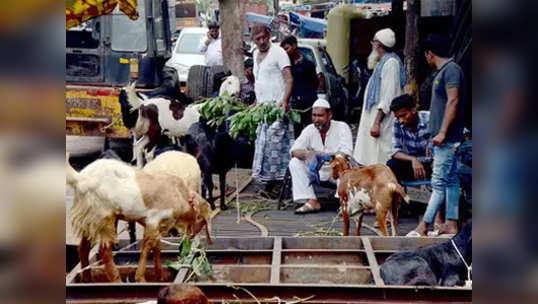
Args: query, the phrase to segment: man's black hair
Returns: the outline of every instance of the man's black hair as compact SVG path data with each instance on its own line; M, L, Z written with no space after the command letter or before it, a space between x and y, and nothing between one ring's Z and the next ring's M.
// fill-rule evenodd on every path
M281 47L285 46L283 45L288 45L292 46L293 45L297 45L297 40L295 36L291 35L286 37L285 37L280 44Z
M216 22L211 22L208 24L208 28L211 29L215 28L219 29L220 27L218 23Z
M390 110L394 112L399 110L402 109L412 109L416 107L415 101L413 97L411 96L412 95L404 94L393 99L391 103Z
M448 58L450 55L449 51L450 47L450 43L449 39L445 36L438 34L429 34L426 38L422 43L422 48L424 52L428 51L428 50L439 57Z

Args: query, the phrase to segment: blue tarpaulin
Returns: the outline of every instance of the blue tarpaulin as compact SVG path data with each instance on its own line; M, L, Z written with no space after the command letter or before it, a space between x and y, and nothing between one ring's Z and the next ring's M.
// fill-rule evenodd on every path
M263 15L254 13L246 13L246 16L247 22L253 23L257 23L264 24L268 26L270 26L272 21L272 18L268 16Z
M304 16L293 12L289 13L291 23L298 26L303 30L312 32L323 33L327 28L327 21L323 19Z

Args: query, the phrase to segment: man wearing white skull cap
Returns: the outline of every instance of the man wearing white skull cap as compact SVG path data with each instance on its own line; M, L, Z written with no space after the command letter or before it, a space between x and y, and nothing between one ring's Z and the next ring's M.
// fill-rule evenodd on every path
M312 124L305 127L290 150L292 158L289 164L289 168L292 180L292 190L294 202L301 203L305 203L300 208L296 209L296 213L305 214L319 211L321 207L317 199L312 186L310 185L309 170L309 166L315 157L315 155L326 155L341 152L350 155L352 152L352 135L350 127L344 122L332 120L332 113L330 103L323 99L317 99L312 106ZM331 166L326 162L319 171L319 176L321 181L328 181L335 183L331 176Z
M372 46L372 51L368 58L368 68L374 70L370 78L366 87L361 117L353 156L361 165L384 164L390 159L391 153L392 129L394 121L394 116L390 110L390 106L393 99L402 94L402 90L406 82L405 71L404 67L400 59L393 51L396 41L394 32L391 29L387 28L378 31L374 36L371 42Z

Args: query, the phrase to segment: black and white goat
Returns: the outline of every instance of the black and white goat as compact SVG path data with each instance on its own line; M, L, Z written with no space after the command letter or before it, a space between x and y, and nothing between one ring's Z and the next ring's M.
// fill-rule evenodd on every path
M170 143L171 138L173 143L176 137L186 136L190 125L198 121L200 115L198 110L201 105L197 105L189 104L193 101L178 90L159 90L150 92L146 95L135 92L135 83L123 88L120 93L119 99L122 111L122 116L124 123L127 128L131 129L134 134L133 153L133 157L136 161L137 167L141 168L145 162L153 159L154 153L157 146L164 146Z

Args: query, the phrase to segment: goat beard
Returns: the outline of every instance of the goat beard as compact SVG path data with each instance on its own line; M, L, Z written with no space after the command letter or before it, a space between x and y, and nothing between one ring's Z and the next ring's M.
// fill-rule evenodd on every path
M374 69L379 61L380 61L380 54L376 51L378 50L373 49L369 56L368 55L367 64L368 69L373 70L375 70Z

